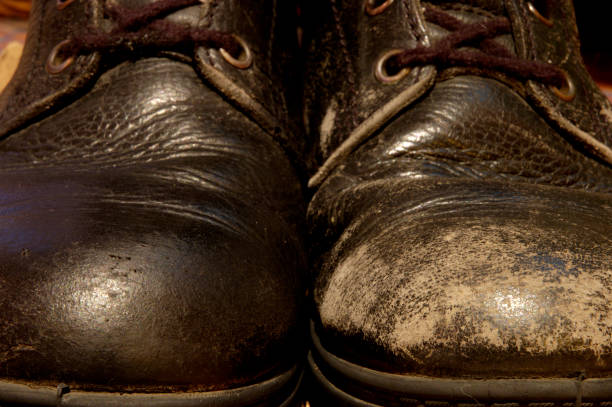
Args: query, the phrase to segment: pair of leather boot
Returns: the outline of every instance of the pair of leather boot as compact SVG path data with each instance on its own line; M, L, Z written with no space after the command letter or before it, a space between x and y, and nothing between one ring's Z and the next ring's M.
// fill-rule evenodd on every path
M606 406L612 401L612 109L582 66L571 1L477 0L463 1L377 0L315 0L302 4L304 60L296 46L295 4L289 1L91 0L39 0L34 3L28 40L17 74L0 99L0 405L57 405L288 406L296 404L307 343L306 321L311 318L308 397L317 406L485 405Z

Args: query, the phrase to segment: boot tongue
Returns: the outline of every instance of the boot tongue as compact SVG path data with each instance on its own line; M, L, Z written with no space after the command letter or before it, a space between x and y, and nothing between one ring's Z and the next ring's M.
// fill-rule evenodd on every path
M201 20L207 13L209 2L202 2L196 5L183 8L168 15L168 20L178 24L184 24L193 26L197 26ZM153 4L163 2L163 0L107 0L107 4L110 6L115 6L130 9L137 9L152 5Z
M504 15L506 11L505 4L505 0L467 0L458 3L463 3L467 5L484 9L492 12L499 15Z
M498 15L505 15L506 9L505 4L505 0L465 0L459 1L437 0L432 0L427 2L436 5L444 6L460 9L464 6L467 8L481 9Z
M113 0L110 4L124 7L129 8L136 8L146 6L155 2L157 0Z
M430 5L439 8L449 15L457 19L466 24L471 24L483 22L494 18L507 17L507 10L505 4L505 0L467 0L459 1L437 0L423 1L424 6ZM431 23L427 18L425 23L428 28L428 33L432 43L442 40L451 33L448 30ZM512 35L509 33L495 37L495 42L505 47L511 54L516 55L516 47Z

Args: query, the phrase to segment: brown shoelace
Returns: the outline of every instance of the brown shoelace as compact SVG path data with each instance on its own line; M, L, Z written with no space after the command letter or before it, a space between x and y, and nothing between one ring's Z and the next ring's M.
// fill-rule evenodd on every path
M387 63L387 68L398 71L417 65L433 65L445 67L457 66L497 70L521 80L536 80L542 83L562 88L566 80L563 71L553 65L542 62L524 60L512 55L507 49L493 40L495 36L511 33L511 26L509 20L504 17L495 18L487 21L467 24L438 8L431 5L425 5L425 19L450 31L449 35L431 46L419 46L413 49L405 50L389 59ZM473 46L478 49L458 49L467 45Z
M69 43L63 47L63 52L72 55L77 55L94 51L131 51L150 48L170 49L181 46L190 46L195 45L210 48L223 48L229 53L236 56L240 51L240 46L234 37L228 33L176 24L162 19L170 14L184 8L201 4L200 0L160 0L142 8L132 9L119 6L108 6L105 10L108 16L114 19L118 25L111 31L106 32L96 29L69 39Z

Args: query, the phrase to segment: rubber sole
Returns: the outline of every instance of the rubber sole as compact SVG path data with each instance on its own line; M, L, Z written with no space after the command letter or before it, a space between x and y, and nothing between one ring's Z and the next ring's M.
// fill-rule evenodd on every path
M405 406L444 407L574 407L612 407L612 378L534 379L494 379L488 380L466 379L447 379L393 374L377 371L357 365L336 356L324 349L312 323L311 323L311 332L313 349L307 358L311 374L309 394L313 395L311 402L312 406L388 407Z
M68 386L61 384L54 388L0 381L0 407L35 406L64 407L172 407L291 407L298 404L297 396L304 370L294 367L288 371L263 382L239 388L219 391L180 393L112 393L77 391L71 391Z

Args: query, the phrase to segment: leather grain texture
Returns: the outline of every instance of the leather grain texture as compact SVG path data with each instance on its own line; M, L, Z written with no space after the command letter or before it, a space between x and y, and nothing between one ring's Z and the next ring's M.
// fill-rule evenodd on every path
M370 18L363 12L363 8L342 0L314 1L305 7L306 21L312 21L312 29L307 31L309 51L306 64L305 99L304 106L307 133L312 134L318 160L324 160L365 121L387 105L407 88L425 82L432 73L431 68L417 68L396 84L381 87L373 75L373 62L386 51L397 48L408 48L429 43L424 31L423 20L416 2L405 1L387 12ZM402 104L406 104L413 100L409 99ZM319 57L326 54L326 58Z
M53 108L38 114L24 98L37 103L61 90L70 78L86 69L78 64L53 78L36 64L44 63L45 45L57 39L37 36L57 23L68 31L90 14L79 10L90 2L76 1L62 11L55 10L55 2L36 2L25 60L32 71L26 73L24 64L5 97L18 89L31 89L28 94L3 106L4 118L16 108L32 120L1 136L0 153L0 380L34 384L67 383L72 390L158 392L219 390L257 383L279 374L298 363L302 350L302 314L305 260L302 247L303 209L302 187L292 162L277 137L232 104L223 92L203 81L196 62L186 54L162 49L156 55L104 56L90 84L71 92L68 98L53 98ZM198 20L201 11L197 6L167 17L179 22ZM300 137L282 126L278 133L288 140ZM231 19L239 8L236 2L224 18ZM251 8L253 21L266 9ZM258 53L259 64L276 64ZM146 2L124 2L133 8ZM40 78L39 86L26 78ZM84 56L76 60L90 61L93 57Z
M612 166L593 149L592 139L609 146L612 136L606 116L610 105L598 91L581 64L571 2L558 2L552 12L553 27L547 27L529 11L526 1L437 1L430 3L464 22L486 21L498 17L510 18L513 34L499 36L494 40L519 58L547 61L565 69L579 89L572 102L557 100L549 87L531 82L521 82L503 72L457 66L436 66L435 83L390 120L380 121L377 128L337 163L316 189L308 210L315 271L314 293L316 329L324 347L340 357L358 365L392 373L425 375L438 378L524 378L569 377L609 377L612 372L612 317L609 306L612 295ZM413 27L410 35L395 30L373 31L378 19L392 18L412 6L413 19L421 6L409 1L394 1L381 15L367 16L364 1L348 6L358 18L339 19L347 38L356 38L351 56L360 63L337 65L332 76L311 71L324 95L307 88L306 100L325 100L308 112L311 124L324 122L336 92L343 93L342 78L353 73L370 87L358 90L379 104L390 88L401 86L401 81L391 85L376 82L372 72L380 52L418 33L423 44L434 43L449 34L447 30L423 20L425 31ZM342 46L338 37L320 34L338 29L330 23L316 31L309 58L315 65L332 59ZM320 133L321 146L315 147L320 166L334 154L325 149L325 132L311 125L310 134ZM337 148L353 129L349 119L333 124ZM346 106L344 115L358 120L363 111ZM326 2L315 2L312 10L334 12Z

